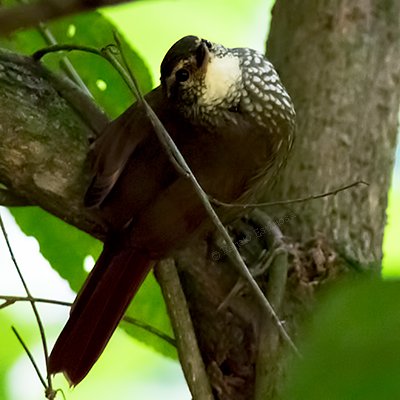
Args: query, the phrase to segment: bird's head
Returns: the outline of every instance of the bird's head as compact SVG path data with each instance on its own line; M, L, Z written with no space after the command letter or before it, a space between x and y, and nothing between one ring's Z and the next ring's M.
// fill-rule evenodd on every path
M238 57L222 46L194 36L186 36L173 45L167 53L161 65L161 81L166 97L187 114L195 114L201 111L211 112L215 110L229 109L239 103L242 86L242 74Z
M272 65L260 52L247 48L226 48L219 44L194 36L186 36L174 44L166 54L161 65L161 82L165 95L172 104L187 116L214 125L230 121L234 123L239 120L238 115L249 119L260 125L271 126L289 122L294 124L294 109L290 98L282 84L277 73Z

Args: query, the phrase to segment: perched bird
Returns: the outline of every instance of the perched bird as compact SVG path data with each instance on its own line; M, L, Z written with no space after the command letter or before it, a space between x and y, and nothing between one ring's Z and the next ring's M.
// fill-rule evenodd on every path
M195 238L201 237L212 230L212 225L202 204L188 179L177 171L160 143L142 106L136 102L107 127L95 144L93 158L93 178L85 197L85 203L108 227L108 235L101 255L74 303L67 323L57 340L49 359L50 373L64 372L71 385L77 385L87 374L101 354L133 297L155 261L169 256ZM144 96L169 133L208 196L223 202L247 202L256 200L258 193L263 192L284 162L292 145L295 125L295 113L291 100L272 65L260 52L247 48L230 48L193 36L185 36L171 47L161 64L161 85ZM239 209L219 207L217 211L222 220L227 222L238 215Z

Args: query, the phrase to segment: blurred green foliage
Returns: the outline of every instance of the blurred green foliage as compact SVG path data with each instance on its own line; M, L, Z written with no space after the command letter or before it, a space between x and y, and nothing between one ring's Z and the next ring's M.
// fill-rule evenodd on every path
M44 64L54 71L60 71L60 59L66 55L94 97L97 103L113 118L122 113L134 100L132 93L111 65L101 57L79 51L54 53L43 58ZM90 12L58 20L47 25L57 42L63 44L76 44L89 46L100 49L114 43L113 32L118 29L107 19L97 12ZM29 55L42 48L47 46L45 40L36 28L12 34L8 39L0 38L0 46ZM145 92L149 91L153 85L151 76L145 63L125 40L123 35L121 35L122 42L129 65L137 78L141 88Z
M95 258L100 254L102 244L87 234L69 225L38 207L25 207L23 208L13 208L11 211L16 221L24 233L29 236L33 236L39 241L41 254L49 261L52 266L62 277L68 281L72 289L77 292L80 288L88 273L84 269L84 260L89 254Z
M117 24L119 29L123 31L130 42L146 60L153 75L154 80L158 85L159 79L159 67L164 54L175 41L186 35L196 35L225 45L229 47L250 47L264 52L266 39L270 21L270 13L274 0L163 0L161 1L139 1L134 4L125 4L118 7L111 7L102 11L105 15Z
M400 277L400 187L393 187L389 192L389 202L387 212L387 225L385 229L385 233L383 247L384 256L383 263L383 276L389 278Z
M9 369L18 358L21 353L21 348L20 344L16 341L10 327L14 322L10 313L2 312L0 314L0 332L1 336L0 355L0 399L7 399L6 386L6 379L7 373Z
M356 280L337 285L322 298L315 316L303 333L303 344L299 347L303 355L303 360L296 360L291 367L290 375L284 398L286 400L375 400L380 399L395 400L400 398L400 317L399 309L400 297L400 282L364 281Z

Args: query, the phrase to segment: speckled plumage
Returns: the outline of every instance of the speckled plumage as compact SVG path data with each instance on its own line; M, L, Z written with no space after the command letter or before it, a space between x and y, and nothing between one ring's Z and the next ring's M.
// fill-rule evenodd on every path
M207 64L206 72L201 79L195 79L181 89L178 104L183 115L196 123L207 125L209 129L216 130L227 123L240 124L240 119L244 116L251 120L255 126L263 127L266 134L271 136L271 141L277 141L276 146L282 149L279 155L275 172L283 165L293 144L295 129L295 112L291 99L283 85L273 65L258 51L248 48L227 48L219 44L207 41L210 54ZM228 90L218 98L213 98L209 94L210 90L207 84L208 80L217 84L218 75L208 79L208 75L213 72L211 65L224 62L225 66L229 68L229 63L224 60L232 60L233 69L237 66L239 74L233 73L231 82ZM201 43L202 39L194 37L188 37L184 39L190 44L192 53L195 48L194 43ZM184 67L186 62L190 60L186 52L179 60L181 63L180 67ZM174 53L174 47L169 51Z
M250 102L255 105L257 103L261 105L271 104L284 113L286 118L294 121L295 115L294 109L290 98L282 84L276 71L271 63L259 52L255 50L247 48L226 48L219 44L207 42L211 45L209 51L216 59L220 59L233 58L237 59L241 74L239 78L236 82L232 82L233 86L230 95L217 100L220 105L223 101L228 108L237 104L240 96L243 99L249 98ZM185 96L191 101L187 103L188 107L196 106L195 98L200 99L206 89L204 84L204 80L199 80L186 90ZM201 39L196 38L200 43ZM250 107L247 111L251 112ZM259 110L261 116L262 110ZM267 117L272 115L266 115Z
M233 88L229 95L208 107L196 112L196 116L206 123L214 126L223 125L228 120L234 123L238 123L238 116L243 114L253 121L254 129L262 128L268 136L272 146L276 146L276 152L272 152L270 157L264 168L260 170L253 180L253 192L262 192L272 177L276 175L285 162L293 144L295 131L295 120L296 116L292 100L280 80L279 76L274 67L261 52L248 48L227 48L219 44L211 43L210 51L214 53L216 58L233 57L237 59L240 70L240 75L236 81L231 83ZM205 89L202 81L197 89L201 92ZM242 197L244 201L249 198L247 190ZM252 198L256 197L257 193L253 193ZM232 109L237 111L232 113Z

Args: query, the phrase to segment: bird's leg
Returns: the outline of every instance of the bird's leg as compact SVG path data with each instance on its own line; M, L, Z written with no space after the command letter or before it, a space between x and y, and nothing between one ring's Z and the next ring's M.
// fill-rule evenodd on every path
M259 236L265 247L258 253L258 257L254 263L248 263L251 275L256 279L268 273L268 287L274 292L273 296L278 295L274 302L281 303L282 292L286 283L287 265L287 261L289 250L283 239L283 236L278 226L266 215L259 211L254 211L250 219L258 226L263 228L263 235ZM237 297L244 293L247 287L245 280L239 276L237 281L227 296L218 307L218 311L222 311L228 307L233 298ZM275 293L277 289L279 294Z
M287 253L287 249L285 245L280 243L276 243L273 248L269 249L263 249L260 254L258 259L254 265L249 267L249 270L255 279L263 275L267 272L278 256Z
M276 247L269 250L263 249L254 265L249 265L249 270L252 275L254 279L256 279L265 274L271 267L279 256L287 254L287 250L286 246L280 244ZM229 305L230 301L235 297L240 296L247 289L247 284L243 277L239 277L237 281L229 293L219 306L217 311L222 311L226 309Z
M243 277L239 277L230 292L222 302L218 308L218 311L222 311L226 309L233 298L241 295L246 288L247 284ZM249 266L249 270L254 278L256 278L260 276L262 272L260 272L261 270L266 271L271 262L269 258L269 252L265 249L263 249L255 266L255 269ZM267 265L265 264L265 260L269 264ZM261 268L262 265L265 268Z

